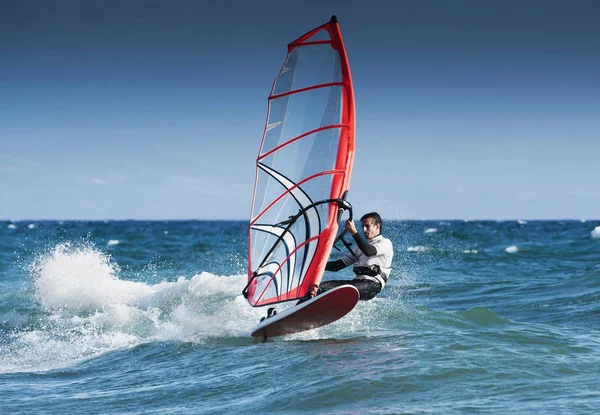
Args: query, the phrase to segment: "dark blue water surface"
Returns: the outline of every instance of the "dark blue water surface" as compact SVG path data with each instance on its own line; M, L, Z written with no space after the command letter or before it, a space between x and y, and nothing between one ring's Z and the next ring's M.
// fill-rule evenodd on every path
M596 414L600 405L600 234L599 221L385 221L383 233L395 243L394 270L389 283L377 299L361 303L346 318L320 329L263 342L252 339L248 334L266 310L251 308L240 293L247 280L247 223L220 221L109 221L103 222L5 221L0 224L0 413L96 414L185 413L345 414L352 413L398 414L537 413ZM351 277L351 272L344 270L324 278Z

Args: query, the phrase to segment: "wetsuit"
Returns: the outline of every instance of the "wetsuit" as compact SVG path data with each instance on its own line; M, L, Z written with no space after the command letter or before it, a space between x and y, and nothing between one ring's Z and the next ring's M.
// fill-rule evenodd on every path
M326 270L331 271L337 271L355 263L354 271L357 276L352 280L335 280L323 281L320 286L320 292L324 292L331 289L339 286L348 284L356 287L360 294L360 300L369 300L375 297L383 288L390 274L393 255L393 247L390 240L380 235L368 240L356 233L353 237L357 245L353 250L355 255L346 255L340 259L335 261L331 261L327 263Z

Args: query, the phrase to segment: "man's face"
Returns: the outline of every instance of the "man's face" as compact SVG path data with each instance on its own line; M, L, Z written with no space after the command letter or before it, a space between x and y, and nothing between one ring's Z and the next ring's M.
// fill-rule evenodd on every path
M370 218L366 218L361 222L362 226L362 229L364 234L367 239L370 239L380 234L380 225L375 223L374 219Z

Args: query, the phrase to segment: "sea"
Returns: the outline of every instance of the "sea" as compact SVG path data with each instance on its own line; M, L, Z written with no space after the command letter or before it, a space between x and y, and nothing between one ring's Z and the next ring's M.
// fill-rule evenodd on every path
M600 220L383 221L383 232L394 244L393 272L383 292L372 301L362 302L343 319L319 329L264 341L250 337L251 330L266 313L266 308L252 308L241 294L247 280L247 222L241 221L0 221L0 414L596 414L600 413ZM353 277L349 270L325 274L324 279ZM280 311L292 304L278 304Z

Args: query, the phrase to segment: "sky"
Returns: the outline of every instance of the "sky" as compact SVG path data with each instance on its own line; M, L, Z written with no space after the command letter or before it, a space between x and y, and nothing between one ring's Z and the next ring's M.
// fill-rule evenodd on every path
M287 54L287 44L336 14L344 37L355 88L357 134L355 159L349 198L357 213L376 210L386 219L600 219L600 24L600 4L594 1L362 0L282 2L278 1L56 1L0 0L0 219L249 219L256 160L265 122L268 92Z

